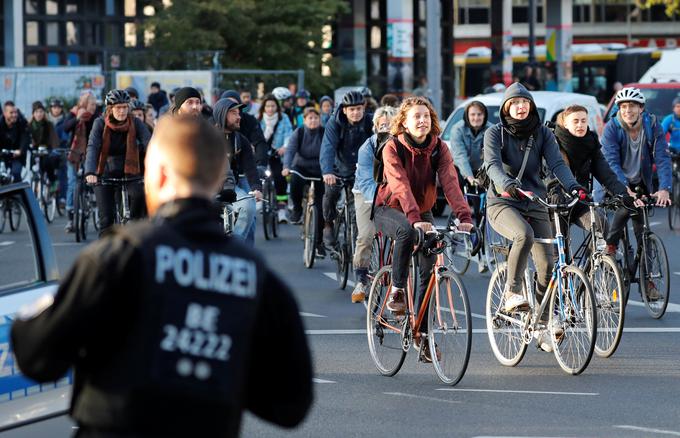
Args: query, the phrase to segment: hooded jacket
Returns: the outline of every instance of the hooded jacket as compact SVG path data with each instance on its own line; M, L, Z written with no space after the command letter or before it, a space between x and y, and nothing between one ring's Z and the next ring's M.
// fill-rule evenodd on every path
M22 117L18 117L16 122L10 127L8 126L4 117L0 117L0 148L21 151L21 156L19 159L23 162L26 157L27 151L31 141L26 119Z
M268 165L268 148L263 131L257 118L248 112L244 107L241 111L241 121L240 132L250 143L253 146L257 165L265 167ZM221 99L228 98L234 98L238 103L242 103L239 92L232 90L227 90L221 94Z
M322 175L335 174L345 179L355 174L359 147L372 135L372 114L366 112L362 120L353 125L349 122L340 105L334 115L326 125L320 153L320 160Z
M228 154L228 158L230 165L230 172L233 172L234 179L238 182L239 176L243 174L245 175L252 190L261 190L261 183L258 175L253 147L246 137L240 131L235 131L230 134L225 133L225 127L226 115L231 107L227 99L220 99L215 104L213 111L213 119L220 130L227 136L228 142L232 147Z
M483 154L486 171L493 184L494 190L489 191L489 205L497 203L506 203L510 205L517 205L531 201L527 200L520 201L499 196L512 184L518 183L515 178L521 167L529 139L521 139L511 134L507 127L503 117L500 122L485 131ZM562 158L556 139L550 129L540 124L533 135L534 139L533 146L529 154L525 170L519 183L520 188L526 191L531 191L544 198L547 192L546 186L541 178L541 167L544 160L548 171L555 175L559 182L568 192L581 188ZM501 107L501 113L506 102L512 98L521 97L528 99L531 103L530 112L536 117L540 117L532 96L524 86L518 83L514 83L506 89Z
M290 137L283 161L283 167L289 169L294 169L307 176L317 178L321 176L319 161L320 148L324 133L324 128L320 126L312 130L304 126L295 129Z
M493 125L488 122L488 109L482 104L484 111L484 121L477 135L474 135L468 119L468 109L475 103L479 103L478 101L474 101L465 106L463 118L453 126L449 147L455 164L464 178L475 176L476 171L480 168L483 163L482 151L485 131Z

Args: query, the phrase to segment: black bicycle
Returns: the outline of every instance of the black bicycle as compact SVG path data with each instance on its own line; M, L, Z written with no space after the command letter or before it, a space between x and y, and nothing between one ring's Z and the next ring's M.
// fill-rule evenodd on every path
M45 146L40 146L36 148L30 148L30 157L29 162L31 162L30 173L30 182L32 190L45 217L48 223L53 222L58 206L58 197L57 192L58 188L56 182L50 182L47 175L46 168L46 161L51 151Z
M304 243L303 258L303 262L306 268L310 269L313 267L316 256L316 249L320 242L318 234L319 222L322 219L318 217L315 202L315 186L314 182L319 182L323 179L304 176L293 169L289 172L298 176L309 183L305 188L303 198L303 219L301 236Z
M11 197L9 197L0 199L0 233L4 232L6 223L9 222L10 231L17 231L20 225L22 214L21 204ZM0 186L7 185L12 183L11 165L11 161L14 156L13 151L4 149L0 150Z
M110 178L100 177L97 185L112 186L116 189L114 198L115 198L115 213L114 223L123 225L130 221L131 217L130 203L128 191L128 186L131 184L143 184L143 176L130 176L132 177L114 178Z
M263 178L261 178L262 184L262 196L263 200L261 209L262 215L263 230L265 239L268 240L278 237L277 198L274 180L271 174L271 171L268 167L264 172Z
M668 218L669 228L672 230L680 230L680 154L671 151L672 167L672 191L671 195L672 203L668 210Z
M354 205L351 201L353 196L351 192L354 180L353 178L343 178L336 176L336 185L341 187L343 191L341 196L337 204L337 216L334 225L335 246L330 249L330 258L336 262L336 276L340 289L345 289L348 280L351 263L355 248L355 237L357 234Z
M77 174L73 197L73 223L76 242L87 241L88 228L91 223L95 231L99 231L98 212L95 195L92 186L85 182L84 172L82 165Z

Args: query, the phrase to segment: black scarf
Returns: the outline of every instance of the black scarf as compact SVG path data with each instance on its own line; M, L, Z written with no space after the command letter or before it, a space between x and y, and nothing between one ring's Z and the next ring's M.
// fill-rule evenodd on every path
M421 149L425 148L430 145L431 138L430 134L427 135L423 143L417 143L409 133L405 132L404 136L406 140L410 146L416 149Z
M527 117L523 120L515 119L506 114L501 111L501 117L505 128L512 136L522 139L528 139L538 129L541 123L540 118L534 108L532 109Z
M600 146L597 135L588 129L584 137L577 137L573 135L565 128L558 125L555 129L555 135L559 144L561 149L566 153L569 162L569 166L574 173L582 173L586 170L583 168L585 164L591 161L594 155L600 148Z

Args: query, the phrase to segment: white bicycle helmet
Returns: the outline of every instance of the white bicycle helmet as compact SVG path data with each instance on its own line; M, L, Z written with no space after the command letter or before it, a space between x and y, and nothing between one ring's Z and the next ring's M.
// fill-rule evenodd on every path
M292 97L292 95L288 88L284 87L277 87L273 89L272 93L277 100L282 101L288 99Z
M627 87L622 89L618 91L615 97L615 104L619 105L620 103L625 102L636 102L642 105L644 105L646 101L645 97L638 88L631 87Z

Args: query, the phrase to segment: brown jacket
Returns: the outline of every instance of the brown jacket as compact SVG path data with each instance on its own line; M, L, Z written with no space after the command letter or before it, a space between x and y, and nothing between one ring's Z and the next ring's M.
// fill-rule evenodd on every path
M437 174L449 205L461 222L472 223L470 210L463 196L458 183L458 178L450 152L447 146L437 137L433 138L429 145L422 149L417 149L410 146L402 133L397 137L406 150L404 166L399 157L394 140L389 140L383 150L384 174L387 184L380 186L377 194L376 205L387 205L405 213L411 225L422 220L420 214L431 210L436 201L437 194L436 185L433 179L433 174L430 157L435 147L439 148L439 156Z

